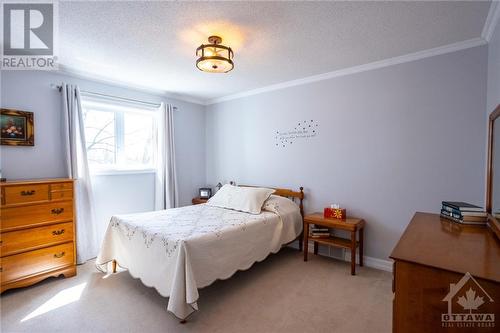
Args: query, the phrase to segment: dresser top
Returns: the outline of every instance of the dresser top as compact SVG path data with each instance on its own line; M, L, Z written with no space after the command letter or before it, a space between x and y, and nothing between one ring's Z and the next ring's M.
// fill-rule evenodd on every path
M392 259L406 261L446 270L461 273L469 272L473 276L493 281L500 282L500 242L488 227L463 225L441 218L438 214L423 213L417 212L406 229L390 256Z
M0 186L13 186L17 185L38 184L52 183L69 182L73 182L74 180L75 179L65 178L53 178L49 179L37 179L17 180L9 180L5 182L0 182Z

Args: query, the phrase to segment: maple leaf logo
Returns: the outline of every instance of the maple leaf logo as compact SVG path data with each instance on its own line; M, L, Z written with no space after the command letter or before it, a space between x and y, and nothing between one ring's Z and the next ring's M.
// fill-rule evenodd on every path
M479 306L481 306L484 302L483 297L481 296L476 296L476 292L470 288L466 291L465 298L464 296L460 296L457 302L460 305L465 309L463 310L469 310L469 314L473 310L477 310Z

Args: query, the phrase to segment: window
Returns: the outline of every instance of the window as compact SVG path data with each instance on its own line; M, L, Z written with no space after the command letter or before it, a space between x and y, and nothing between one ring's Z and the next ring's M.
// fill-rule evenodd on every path
M156 120L157 114L156 109L118 102L82 97L82 105L88 163L92 173L124 172L137 171L151 171L155 168L156 134Z

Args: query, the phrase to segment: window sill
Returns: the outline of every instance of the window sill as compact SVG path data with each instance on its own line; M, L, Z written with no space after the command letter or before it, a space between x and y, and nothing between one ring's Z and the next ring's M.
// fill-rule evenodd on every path
M96 176L117 176L121 175L138 174L152 174L156 173L156 169L134 169L128 170L113 169L109 170L98 170L90 171L90 175L91 177Z

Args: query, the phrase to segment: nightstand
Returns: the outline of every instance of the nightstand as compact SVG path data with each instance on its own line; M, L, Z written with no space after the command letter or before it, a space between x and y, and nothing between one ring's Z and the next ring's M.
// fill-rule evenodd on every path
M344 220L324 218L322 213L316 213L304 216L304 261L307 261L308 251L308 241L311 240L314 242L314 254L318 254L318 244L322 244L351 250L351 275L355 275L356 255L356 248L359 247L359 265L363 267L363 235L365 223L364 219L352 218L348 218ZM341 230L350 232L350 239L331 236L327 238L311 238L309 235L309 225L312 224L322 226L327 228ZM359 232L359 238L356 242L356 233Z
M196 197L192 199L192 204L194 205L206 203L209 200L207 199L202 198L198 197Z

